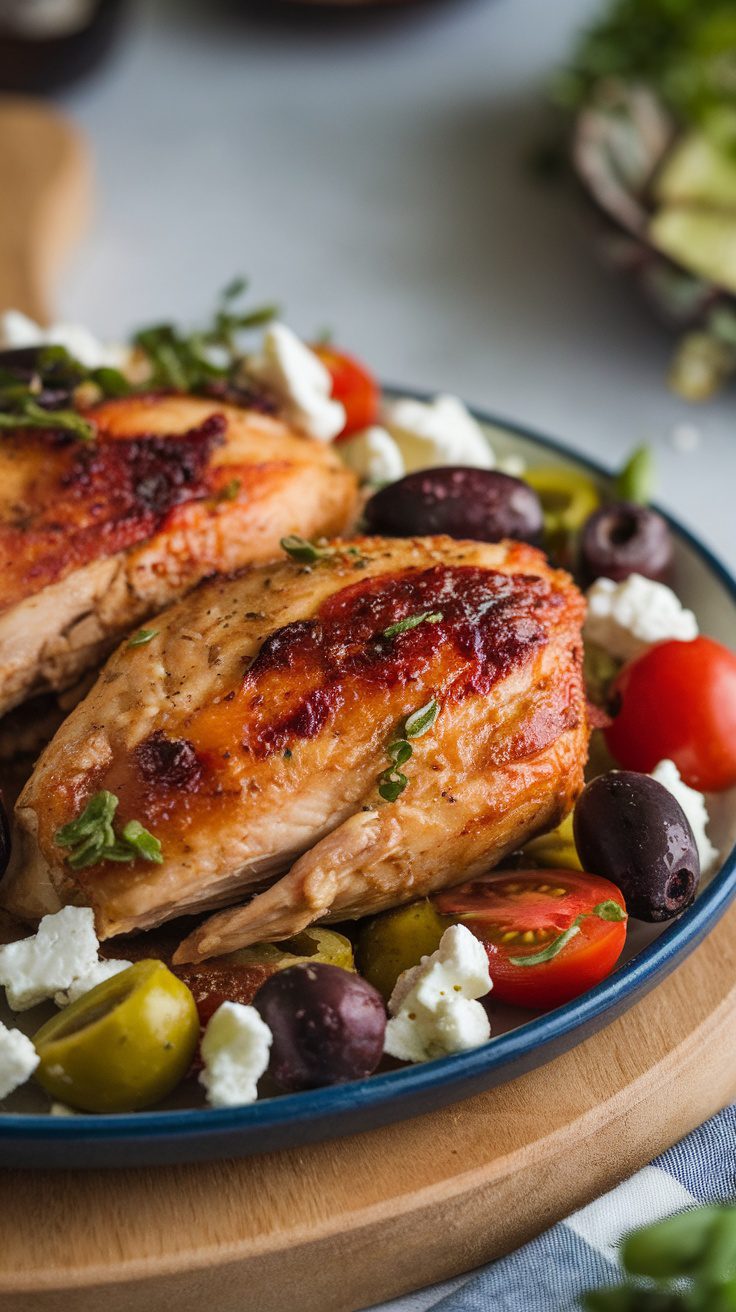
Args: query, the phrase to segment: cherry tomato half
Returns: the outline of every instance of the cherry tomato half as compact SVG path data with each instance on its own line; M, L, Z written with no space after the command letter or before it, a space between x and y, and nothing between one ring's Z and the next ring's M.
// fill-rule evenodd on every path
M620 699L620 708L604 734L609 748L621 767L649 773L660 760L673 759L686 784L701 791L720 791L736 784L736 655L709 637L698 637L690 641L671 640L655 645L623 668L611 689L615 700Z
M329 345L317 345L312 348L331 374L333 398L341 402L346 412L346 425L336 440L341 440L349 435L377 422L380 403L380 391L378 383L364 365L348 354Z
M536 1010L550 1010L585 992L607 976L620 956L626 937L625 901L619 889L607 880L584 873L565 870L524 870L493 873L439 894L432 900L440 914L458 919L484 943L489 959L489 969L493 984L492 999ZM534 963L533 958L550 953L549 959ZM572 930L568 939L560 944L559 937Z

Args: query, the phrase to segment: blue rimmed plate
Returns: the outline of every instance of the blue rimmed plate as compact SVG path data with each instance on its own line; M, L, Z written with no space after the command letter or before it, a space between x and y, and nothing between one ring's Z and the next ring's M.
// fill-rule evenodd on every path
M121 1115L50 1116L42 1094L30 1084L13 1096L0 1116L0 1160L7 1166L68 1168L147 1165L241 1156L336 1137L427 1112L506 1081L548 1061L613 1020L658 983L704 938L736 894L736 790L712 800L711 831L724 863L701 890L691 909L665 928L637 925L632 929L623 962L609 978L582 997L544 1016L499 1009L494 1019L495 1035L487 1045L469 1052L345 1085L268 1099L244 1108L218 1110L172 1105L158 1111ZM671 518L676 547L674 586L680 598L696 612L703 631L736 648L736 580L700 542ZM518 455L527 463L578 467L605 485L606 471L556 442L476 411L498 455Z

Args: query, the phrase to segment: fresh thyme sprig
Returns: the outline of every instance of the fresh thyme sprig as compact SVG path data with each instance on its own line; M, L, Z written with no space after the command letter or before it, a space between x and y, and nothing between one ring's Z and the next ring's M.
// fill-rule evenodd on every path
M129 864L139 858L158 864L164 862L160 841L136 820L127 821L119 835L115 833L113 822L120 800L109 791L103 790L94 795L78 817L58 830L55 836L56 845L69 849L66 861L72 869L83 869L105 860Z
M406 718L403 727L403 735L389 743L386 749L391 764L378 778L378 793L386 802L394 802L403 792L409 781L401 768L413 755L413 748L409 740L421 737L433 726L439 714L440 704L434 696L430 701Z
M605 921L618 922L627 920L627 912L614 900L608 900L596 905L591 912L579 914L571 925L557 936L543 949L536 953L509 958L511 964L523 967L531 967L549 962L559 954L571 939L579 934L582 922L591 915Z

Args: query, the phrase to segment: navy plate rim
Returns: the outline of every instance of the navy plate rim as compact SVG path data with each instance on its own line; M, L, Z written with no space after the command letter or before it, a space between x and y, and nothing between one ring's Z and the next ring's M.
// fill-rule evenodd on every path
M32 1146L112 1143L122 1152L126 1142L179 1143L183 1162L194 1142L223 1141L235 1132L257 1140L270 1131L268 1148L280 1128L302 1126L305 1133L288 1136L288 1144L336 1136L354 1113L375 1109L374 1125L389 1119L386 1110L401 1103L400 1119L431 1109L427 1095L439 1090L450 1091L441 1101L450 1102L455 1086L457 1099L483 1088L492 1072L508 1067L511 1077L555 1054L587 1036L608 1013L612 1021L635 997L651 988L703 939L736 896L736 844L718 872L692 906L628 963L580 998L522 1025L473 1050L349 1083L266 1099L247 1106L232 1108L191 1108L118 1114L58 1116L48 1114L0 1113L0 1143L21 1139ZM475 407L468 407L480 424L514 434L582 467L604 481L612 474L599 462L534 429ZM720 559L687 526L657 507L674 531L717 578L736 604L736 579ZM384 394L428 399L430 392L386 385ZM42 1167L48 1164L40 1157L27 1164ZM310 1126L320 1126L318 1135L308 1133ZM248 1150L259 1152L258 1142ZM82 1164L69 1159L68 1166Z

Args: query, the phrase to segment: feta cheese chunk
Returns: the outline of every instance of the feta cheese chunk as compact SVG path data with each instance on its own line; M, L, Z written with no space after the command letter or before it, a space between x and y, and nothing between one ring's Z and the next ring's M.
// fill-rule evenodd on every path
M707 833L709 818L705 799L703 794L685 784L681 777L677 767L673 761L665 759L659 762L651 772L651 777L664 786L672 794L683 810L693 832L699 855L702 875L708 873L712 868L718 857L719 853L710 840Z
M85 326L65 323L59 323L43 328L20 311L10 309L0 316L0 344L6 348L21 348L54 345L63 347L81 364L90 369L105 367L122 368L129 354L128 347L102 344Z
M0 1022L0 1099L4 1098L27 1081L38 1065L39 1058L31 1040L19 1030L7 1028Z
M200 1083L204 1086L208 1102L215 1107L237 1106L254 1102L257 1097L257 1083L267 1068L272 1040L271 1031L253 1006L227 1001L221 1004L208 1023L201 1044L201 1052L204 1068L199 1077Z
M404 462L400 449L391 434L381 426L375 425L362 430L349 439L340 443L337 449L341 457L362 481L378 484L393 482L401 478L405 472Z
M490 444L480 427L460 399L450 395L438 395L429 403L409 398L403 398L385 403L383 414L383 423L400 450L407 472L434 466L451 465L464 465L490 469L495 466L495 457Z
M492 990L487 955L482 944L465 926L457 925L446 929L436 951L422 959L422 963L400 974L389 1001L390 1017L386 1026L385 1052L403 1061L419 1062L473 1048L486 1042L490 1036L490 1023L485 1009L477 1000Z
M69 988L56 992L54 996L54 1001L57 1007L62 1008L76 1001L99 984L130 967L132 963L126 960L108 959L99 959L91 968L82 975L73 980Z
M92 909L68 906L57 913L43 918L35 935L0 947L0 984L5 987L8 1004L13 1011L23 1011L56 994L70 989L76 980L84 978L98 964L98 943Z
M282 404L287 420L311 437L324 442L330 442L340 433L345 424L346 414L343 405L331 398L332 382L330 373L315 353L309 349L293 331L283 324L275 323L266 328L260 354L250 357L247 363L247 374L270 390Z
M38 1064L38 1054L30 1040L21 1030L9 1030L0 1023L0 1098L5 1098L30 1078Z
M654 643L669 639L692 640L699 632L694 614L682 606L675 593L667 586L633 573L625 581L618 583L606 578L597 579L587 593L587 613L583 638L595 643L617 659L627 661L637 656Z

